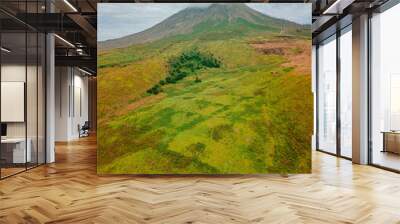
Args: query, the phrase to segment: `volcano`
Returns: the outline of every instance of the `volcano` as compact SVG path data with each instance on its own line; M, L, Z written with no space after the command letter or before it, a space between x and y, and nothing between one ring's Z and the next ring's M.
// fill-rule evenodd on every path
M262 32L281 33L290 34L305 26L284 20L268 16L250 8L247 5L239 3L215 3L205 8L195 7L189 7L169 17L163 21L144 31L115 39L99 42L99 49L106 49L121 48L136 44L141 44L149 42L153 42L168 37L191 35L192 38L208 36L214 36L221 39L221 36L235 36L248 35L253 33Z

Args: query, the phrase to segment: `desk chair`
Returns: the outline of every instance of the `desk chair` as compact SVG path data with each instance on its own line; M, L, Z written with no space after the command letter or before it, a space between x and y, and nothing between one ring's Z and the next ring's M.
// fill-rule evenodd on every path
M85 137L89 136L89 132L90 128L89 121L85 121L84 125L81 128L79 124L78 126L79 136L79 138L84 137Z

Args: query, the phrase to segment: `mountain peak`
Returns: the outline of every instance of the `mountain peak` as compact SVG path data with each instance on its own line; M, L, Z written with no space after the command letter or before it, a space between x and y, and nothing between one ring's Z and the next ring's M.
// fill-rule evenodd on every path
M279 19L273 18L254 10L243 3L215 3L205 7L189 7L174 14L158 24L144 31L124 37L99 43L99 48L104 49L126 47L133 44L139 44L159 40L168 37L179 35L183 35L196 33L196 35L206 35L212 33L219 35L223 32L239 35L244 35L250 32L280 32L283 25L292 27L298 25L287 21Z
M244 7L248 7L243 3L213 3L208 7L211 8L231 8Z
M210 12L210 13L214 12L219 13L228 13L232 14L241 12L245 12L251 10L250 8L243 3L214 3L208 7L208 9Z
M213 3L207 7L191 6L188 7L177 13L177 14L181 13L194 12L192 11L201 12L199 11L206 13L207 11L210 12L216 12L229 11L242 8L249 8L243 3Z
M202 9L219 8L227 8L242 7L247 5L244 3L213 3L206 6L201 6L194 4L195 5L191 5L182 10L193 9Z

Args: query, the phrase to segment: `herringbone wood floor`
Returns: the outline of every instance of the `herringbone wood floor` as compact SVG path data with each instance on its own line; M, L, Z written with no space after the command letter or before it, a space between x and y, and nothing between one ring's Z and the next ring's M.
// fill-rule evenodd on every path
M400 223L400 175L381 170L373 167L353 165L348 161L318 152L313 153L313 175L290 175L286 177L277 175L241 176L159 176L155 177L137 176L114 176L100 177L96 175L96 147L94 138L88 138L82 141L57 145L57 163L43 166L19 175L0 181L0 223L175 223L339 223Z

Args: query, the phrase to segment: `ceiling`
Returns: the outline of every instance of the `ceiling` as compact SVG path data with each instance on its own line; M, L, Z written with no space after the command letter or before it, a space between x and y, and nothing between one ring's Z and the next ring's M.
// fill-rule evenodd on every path
M2 33L2 45L14 50L8 54L8 58L23 58L22 55L28 55L27 58L31 58L30 54L35 52L37 47L29 43L37 33L52 32L56 33L55 42L56 65L78 66L94 75L96 72L96 60L97 54L96 50L97 20L97 0L6 0L1 0L0 5L0 21ZM25 44L25 32L27 32L27 37L28 45ZM31 32L36 34L30 35Z
M15 41L15 45L22 44L20 40L21 34L16 34L26 30L44 32L53 32L59 35L55 38L56 48L56 65L63 65L78 66L96 74L97 40L97 3L138 2L133 0L25 0L1 0L0 5L0 20L2 32L13 34L7 34L5 38ZM312 29L314 39L338 21L348 15L354 15L360 12L376 7L388 0L268 0L266 1L251 1L254 2L283 2L312 3L313 22ZM173 2L173 0L153 1L144 0L139 2ZM198 0L194 2L211 2L204 0ZM232 0L226 0L228 3Z
M346 25L351 23L353 17L369 11L371 11L385 3L391 0L309 0L312 4L313 21L312 28L312 33L314 42L323 37L330 34L324 34L324 32L335 32L339 27L339 29Z

